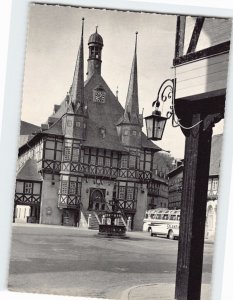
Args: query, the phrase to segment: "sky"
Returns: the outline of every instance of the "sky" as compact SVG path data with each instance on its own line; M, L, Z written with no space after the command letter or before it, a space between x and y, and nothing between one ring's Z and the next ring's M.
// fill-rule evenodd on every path
M76 58L80 42L81 28L81 19L85 17L84 34L84 50L85 70L87 70L88 46L88 39L98 25L98 32L103 37L104 45L102 53L102 76L115 95L118 86L120 104L124 107L126 98L132 61L134 52L135 32L138 32L137 54L138 64L138 85L140 114L144 109L144 117L152 113L152 103L156 98L159 87L165 79L174 77L174 71L172 67L172 61L174 57L176 16L136 12L124 12L95 9L58 6L38 5L32 4L30 10L28 18L28 30L25 53L25 64L21 116L22 120L38 125L44 123L52 112L54 104L61 104L72 82ZM171 155L177 158L183 158L185 139L180 129L171 127L171 120L168 120L162 140L155 143L165 151L171 151ZM223 122L216 125L214 133L222 132Z

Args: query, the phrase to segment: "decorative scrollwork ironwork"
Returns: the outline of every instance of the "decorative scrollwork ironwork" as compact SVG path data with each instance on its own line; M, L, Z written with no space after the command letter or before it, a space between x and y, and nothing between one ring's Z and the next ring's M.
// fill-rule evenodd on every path
M176 79L166 79L162 84L159 89L156 100L152 103L152 107L155 106L156 106L157 111L159 109L161 101L162 102L171 101L172 103L173 104L169 106L169 109L166 114L167 119L173 118L172 119L172 126L175 127L179 126L175 120L174 109L175 90L176 86Z
M172 118L172 127L176 127L180 126L182 129L189 130L197 126L205 120L200 120L195 124L189 127L187 127L181 124L180 119L177 117L175 109L175 100L176 94L175 96L176 90L176 78L172 79L166 79L161 85L158 92L156 100L152 103L152 107L156 107L154 112L152 113L155 115L160 115L161 117L161 111L160 113L159 109L161 102L164 103L169 100L171 101L171 104L166 114L166 118L168 119ZM209 122L205 121L205 123L206 123L204 127L208 127L207 123ZM221 119L221 115L220 117L218 116L219 119Z
M162 84L159 89L158 93L157 98L152 104L152 106L156 105L156 107L159 107L160 105L160 101L165 102L168 100L172 100L174 99L175 83L175 79L166 79Z

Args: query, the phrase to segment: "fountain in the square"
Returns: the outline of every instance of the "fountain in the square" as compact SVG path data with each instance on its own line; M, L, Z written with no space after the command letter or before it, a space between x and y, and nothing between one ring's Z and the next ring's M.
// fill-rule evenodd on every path
M112 211L108 212L104 215L102 220L102 224L99 225L99 235L111 237L125 237L126 235L126 226L124 225L120 225L120 220L122 216L120 212L119 212Z

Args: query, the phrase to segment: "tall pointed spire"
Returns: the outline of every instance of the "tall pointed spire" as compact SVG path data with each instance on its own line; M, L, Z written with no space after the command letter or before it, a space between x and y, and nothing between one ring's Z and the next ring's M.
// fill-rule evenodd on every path
M130 79L129 83L127 96L126 100L124 116L124 119L127 123L128 121L132 124L136 124L135 125L140 123L139 119L139 115L138 94L138 89L137 68L137 38L138 32L136 32L135 47L134 57L133 60L131 70Z
M77 113L81 113L81 114L85 113L86 107L85 109L84 96L84 63L83 38L84 22L84 18L82 18L82 23L81 40L77 58L75 68L71 90L70 95L71 102L74 108L74 112Z

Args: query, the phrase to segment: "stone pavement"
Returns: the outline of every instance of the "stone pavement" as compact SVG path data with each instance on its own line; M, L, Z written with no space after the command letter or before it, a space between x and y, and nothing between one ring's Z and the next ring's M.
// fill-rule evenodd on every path
M174 300L175 290L175 276L174 272L176 260L175 254L177 250L177 241L170 241L165 239L151 238L147 232L129 232L129 243L124 241L113 241L106 239L103 246L97 235L97 231L87 230L71 227L36 224L14 224L15 248L12 259L13 270L11 276L11 290L21 290L22 286L27 288L27 293L35 290L47 294L47 285L50 291L66 295L92 297L102 297L106 299L135 300ZM211 278L212 245L206 245L205 273L203 273L202 295L201 300L209 300L211 293L211 285L206 283L210 282ZM23 268L26 263L27 272L22 276L13 273L15 269L18 273L19 267ZM77 277L83 289L81 294L77 287ZM107 264L101 262L101 257L105 257L108 256ZM151 276L155 267L158 267L156 275ZM34 246L28 248L28 238ZM18 234L22 234L20 242L17 238ZM78 255L81 261L76 265ZM140 271L144 265L144 274ZM164 254L164 246L168 251ZM126 257L130 252L130 260ZM208 244L212 241L204 241ZM64 260L64 252L67 256ZM53 256L55 253L56 261ZM129 253L129 244L131 249ZM146 282L148 284L140 284ZM155 250L157 255L154 255Z
M175 288L175 284L157 283L159 284L148 284L131 287L123 292L120 300L170 300L174 300ZM201 300L209 300L211 296L211 285L209 284L202 284L202 287Z

